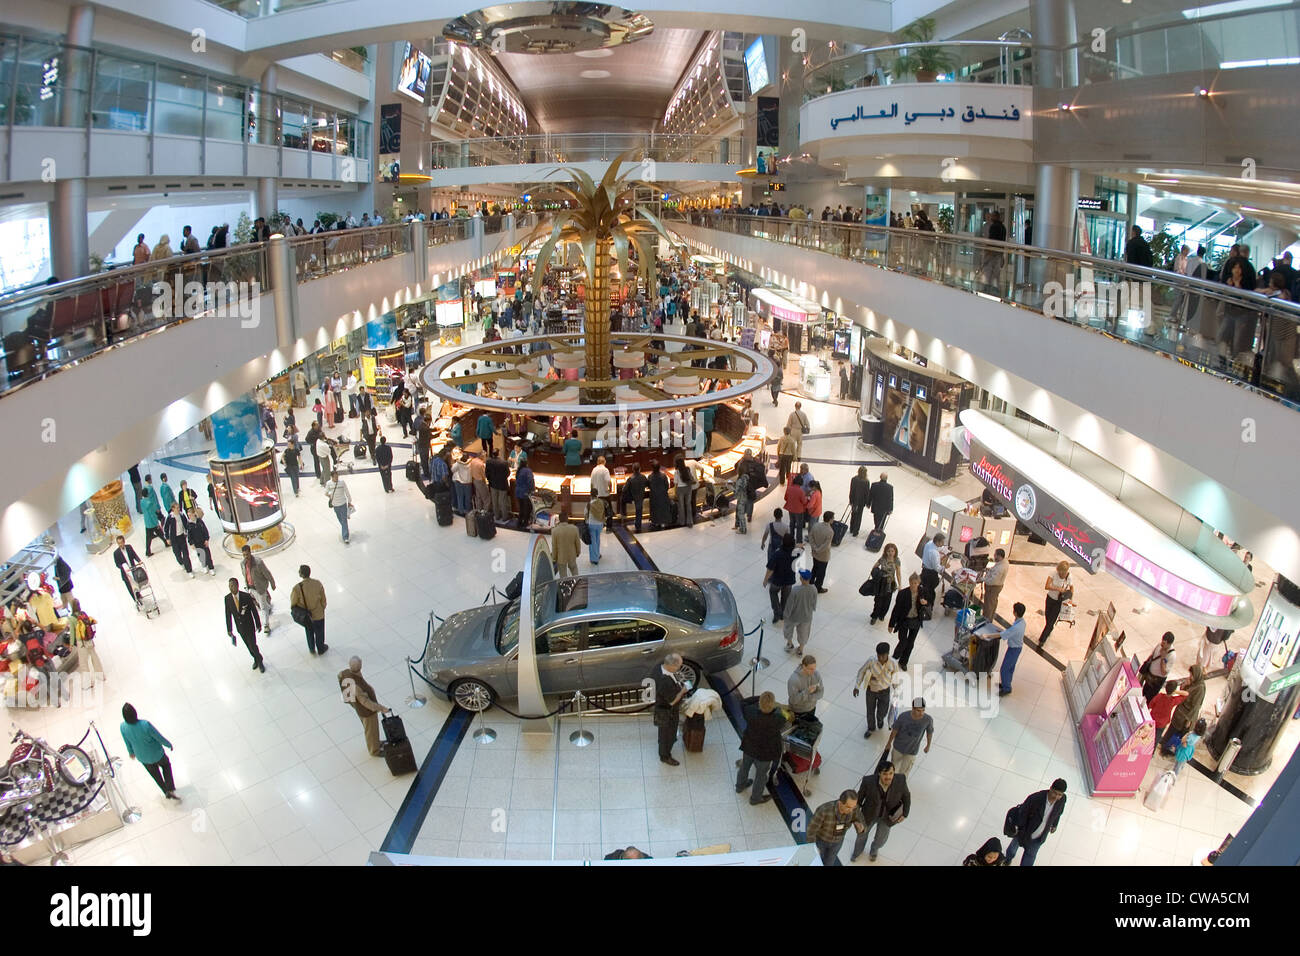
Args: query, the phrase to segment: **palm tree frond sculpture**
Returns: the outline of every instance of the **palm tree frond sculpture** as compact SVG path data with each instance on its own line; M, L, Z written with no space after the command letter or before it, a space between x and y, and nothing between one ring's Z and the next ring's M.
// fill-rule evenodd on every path
M537 257L534 272L534 287L542 280L557 248L570 244L580 247L587 273L585 324L586 379L591 381L610 380L612 364L610 337L611 292L610 265L616 260L623 278L629 277L629 249L637 249L638 269L649 293L656 279L655 242L659 237L672 240L661 221L651 211L635 202L635 187L644 180L630 179L637 166L619 171L636 153L630 150L614 159L599 183L579 167L562 167L556 171L568 175L569 183L549 185L545 199L565 201L569 207L559 211L550 224L540 225L522 241L523 251L539 238L545 238ZM587 402L610 401L613 395L608 387L585 388Z

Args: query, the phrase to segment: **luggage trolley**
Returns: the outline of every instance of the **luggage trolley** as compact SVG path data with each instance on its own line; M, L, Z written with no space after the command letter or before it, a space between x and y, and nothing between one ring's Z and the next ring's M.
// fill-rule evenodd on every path
M958 612L954 627L954 643L952 649L943 655L944 668L952 671L991 674L998 657L998 650L1000 643L1000 629L981 615L968 599Z
M137 610L145 614L146 618L162 614L146 570L143 564L133 564L129 570L128 577L136 603Z
M818 719L814 721L796 721L782 732L784 747L781 763L793 778L803 775L802 785L797 783L805 796L811 795L810 777L820 773L822 757L818 749L823 730L822 722ZM824 712L823 701L818 701L817 712Z

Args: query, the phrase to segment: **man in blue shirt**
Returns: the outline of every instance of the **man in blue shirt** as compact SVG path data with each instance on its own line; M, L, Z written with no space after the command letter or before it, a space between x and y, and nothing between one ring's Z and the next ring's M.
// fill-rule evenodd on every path
M527 463L526 455L519 455L515 481L515 496L518 502L519 511L518 526L520 530L526 530L530 527L532 519L532 510L531 495L534 489L534 476Z
M1013 623L1000 633L1006 647L1000 671L1000 683L999 696L1006 696L1012 693L1012 678L1017 661L1022 651L1026 627L1024 616L1027 609L1023 603L1018 602L1013 605Z
M936 592L941 580L942 560L946 550L943 546L947 540L944 534L939 533L924 545L922 555L921 590L930 607L934 608Z

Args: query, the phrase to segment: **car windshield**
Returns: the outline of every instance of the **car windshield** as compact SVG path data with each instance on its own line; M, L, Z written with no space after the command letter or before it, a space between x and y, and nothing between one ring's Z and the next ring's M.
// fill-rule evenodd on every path
M519 608L520 600L514 600L505 605L497 621L496 646L499 653L504 656L513 651L518 642ZM555 583L550 583L534 592L534 629L540 628L548 618L546 610L556 591Z
M657 575L657 611L697 625L703 624L706 614L706 600L702 589L695 581L671 575Z

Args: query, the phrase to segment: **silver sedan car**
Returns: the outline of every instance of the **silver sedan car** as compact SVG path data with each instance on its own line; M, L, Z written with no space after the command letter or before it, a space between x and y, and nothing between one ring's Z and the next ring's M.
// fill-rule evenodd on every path
M693 580L664 573L635 571L593 574L552 581L534 593L535 642L542 693L566 695L578 690L593 692L639 685L671 651L684 657L684 680L693 687L706 675L737 665L743 658L743 632L734 596L726 583L715 579ZM430 636L423 665L426 677L438 692L467 710L485 710L494 700L517 698L519 600L454 613Z

